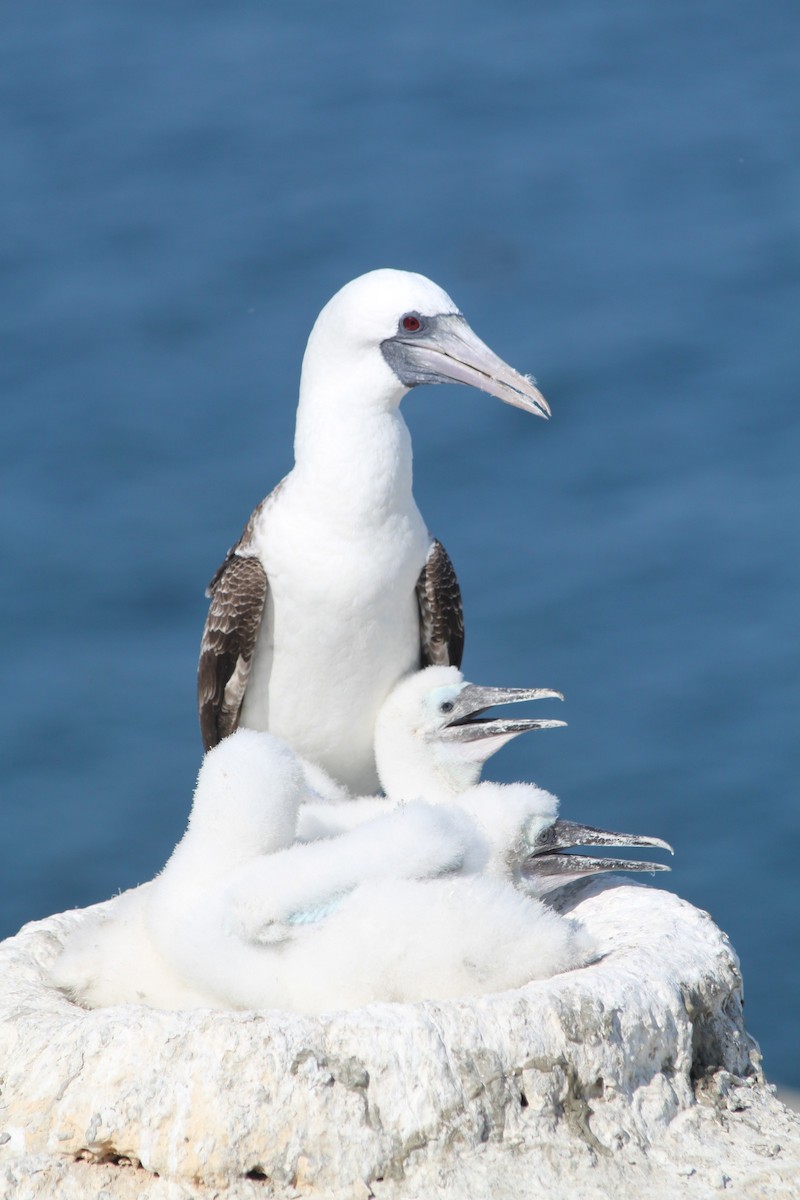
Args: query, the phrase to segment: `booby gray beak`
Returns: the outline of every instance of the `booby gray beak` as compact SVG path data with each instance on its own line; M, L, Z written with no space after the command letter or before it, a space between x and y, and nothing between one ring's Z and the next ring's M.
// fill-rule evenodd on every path
M565 726L566 722L559 720L496 718L483 718L479 715L494 706L544 698L565 699L561 693L546 688L526 689L481 687L468 682L453 700L446 724L438 731L437 738L449 742L469 743L483 741L500 737L503 741L486 749L486 758L512 737L527 731Z
M645 836L616 833L564 820L557 819L542 829L537 835L522 866L524 875L534 883L537 891L551 890L590 874L609 871L646 872L669 871L670 867L666 864L611 858L602 858L579 854L569 854L569 850L582 846L607 846L656 847L674 853L673 849L665 840Z
M547 419L552 414L549 405L531 378L521 375L496 355L472 330L461 314L443 314L431 317L415 313L402 318L397 334L381 343L381 350L390 367L405 386L409 388L420 384L457 382L473 386L509 404ZM410 318L418 323L418 329L403 328Z

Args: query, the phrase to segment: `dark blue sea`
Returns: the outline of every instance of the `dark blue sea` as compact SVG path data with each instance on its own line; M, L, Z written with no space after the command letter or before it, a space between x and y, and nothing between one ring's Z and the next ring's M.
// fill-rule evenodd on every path
M467 614L466 676L480 683L558 687L569 729L519 740L491 763L494 778L532 778L559 794L566 817L666 837L677 849L669 887L714 915L741 954L749 1022L772 1079L800 1086L799 734L800 710L800 140L800 10L794 0L672 0L666 3L583 0L384 6L364 2L279 5L250 0L68 4L44 0L7 7L0 50L2 311L2 816L0 936L52 912L97 901L152 876L183 830L200 757L194 679L207 582L253 506L289 467L300 358L318 308L347 280L373 267L395 266L427 273L454 296L479 335L518 369L534 372L554 411L549 425L464 388L417 388L403 403L414 438L417 501L459 568Z

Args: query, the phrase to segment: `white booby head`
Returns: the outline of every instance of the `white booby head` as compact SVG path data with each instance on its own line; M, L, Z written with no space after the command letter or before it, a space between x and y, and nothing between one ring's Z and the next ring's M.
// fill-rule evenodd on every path
M230 737L206 754L199 772L187 829L165 869L174 870L185 854L191 860L191 872L196 877L208 869L218 874L253 856L271 854L292 844L295 836L298 807L309 795L305 772L296 754L280 739L242 728L235 734L235 743Z
M672 847L661 838L613 832L559 818L557 797L532 783L500 784L486 781L462 793L456 804L474 819L485 840L487 853L487 871L509 879L540 897L571 883L602 872L668 872L671 867L662 863L594 856L571 852L582 847L610 847L659 848L673 853Z
M513 370L474 334L453 300L437 285L419 274L386 269L371 272L345 285L323 308L312 330L303 361L295 437L295 467L258 507L208 587L212 601L205 627L198 671L198 700L202 737L207 750L239 726L275 733L355 794L374 791L378 784L373 753L374 724L379 707L397 680L423 664L460 664L465 636L457 576L443 545L429 532L413 499L411 437L399 410L403 396L419 383L465 383L529 412L547 418L549 407L531 379ZM318 700L313 714L305 699L310 689Z
M419 274L393 269L379 269L367 273L345 284L322 309L311 332L304 357L301 382L301 414L309 397L324 396L332 403L368 409L395 408L407 391L420 384L465 383L540 417L549 418L551 409L531 378L519 374L495 354L473 331L451 297L431 280Z
M380 781L387 795L396 802L420 798L432 803L450 801L478 782L484 762L510 740L525 732L565 726L564 720L530 718L484 717L487 708L537 699L563 699L561 693L545 688L530 689L485 687L468 682L456 667L431 666L400 681L388 696L379 713L375 729L375 751Z

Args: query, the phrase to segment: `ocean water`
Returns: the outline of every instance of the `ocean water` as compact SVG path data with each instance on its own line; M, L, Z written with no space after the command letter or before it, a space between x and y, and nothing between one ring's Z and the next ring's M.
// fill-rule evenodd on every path
M560 795L565 816L668 838L677 849L669 887L714 914L742 956L748 1017L772 1078L800 1086L797 995L800 990L798 739L800 640L798 313L800 298L799 8L787 0L766 7L742 0L480 5L471 0L388 10L366 3L275 6L245 0L67 5L43 0L7 11L0 53L3 392L0 625L3 663L0 936L51 912L91 903L152 876L182 832L200 759L194 679L207 582L256 501L288 470L300 359L316 311L343 282L369 268L392 265L428 273L454 296L481 337L517 368L535 373L554 410L549 425L464 388L417 388L403 403L414 438L417 501L459 568L467 615L466 675L479 683L560 687L568 729L519 740L491 762L494 778L533 778Z

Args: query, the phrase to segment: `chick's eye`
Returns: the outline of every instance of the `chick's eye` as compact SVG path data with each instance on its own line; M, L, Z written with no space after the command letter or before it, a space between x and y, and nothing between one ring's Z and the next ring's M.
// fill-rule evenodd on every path
M439 708L441 713L449 713L453 710L454 706L453 701L445 701L440 704Z
M419 318L412 314L407 314L402 318L401 322L403 329L407 332L418 332L421 328L421 322Z

